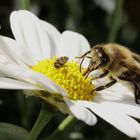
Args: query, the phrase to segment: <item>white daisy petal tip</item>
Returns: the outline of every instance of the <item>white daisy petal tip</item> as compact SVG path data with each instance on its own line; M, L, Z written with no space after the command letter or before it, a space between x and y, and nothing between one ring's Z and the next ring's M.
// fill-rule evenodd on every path
M115 127L120 131L127 135L127 136L138 139L140 138L140 125L134 118L139 118L140 118L140 110L138 106L128 105L130 104L120 103L107 101L96 103L97 102L90 103L92 102L87 102L79 101L78 103L82 106L90 109L91 110L100 117ZM131 117L135 117L133 118Z
M42 60L46 58L50 58L51 56L51 48L49 47L52 47L51 44L49 37L49 36L46 32L41 24L41 20L35 16L35 15L28 11L24 10L18 10L20 11L13 12L10 17L10 20L11 28L16 40L19 44L24 44L24 46L26 46L28 50L36 60ZM27 20L24 20L25 19Z

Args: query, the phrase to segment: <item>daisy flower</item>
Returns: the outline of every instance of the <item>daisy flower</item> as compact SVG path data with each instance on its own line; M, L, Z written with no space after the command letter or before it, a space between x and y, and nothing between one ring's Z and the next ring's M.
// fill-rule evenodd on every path
M102 118L122 132L130 137L140 139L140 124L134 118L140 118L140 106L135 103L134 98L133 89L123 85L122 82L118 82L113 86L108 89L104 90L100 92L92 92L93 88L95 88L96 83L98 87L98 85L104 81L97 81L93 83L90 76L86 79L82 74L84 67L80 73L79 68L79 64L74 57L80 56L89 50L90 48L89 44L85 37L75 32L69 31L65 31L61 33L54 27L50 24L39 19L30 12L23 10L11 12L10 20L11 28L15 38L15 40L4 36L0 36L0 89L18 89L27 90L26 94L30 96L35 96L43 99L55 106L64 113L69 113L74 115L78 119L83 121L89 125L94 125L97 121L96 114ZM57 63L59 58L64 56L69 59L64 66L59 63ZM59 65L56 68L55 64Z

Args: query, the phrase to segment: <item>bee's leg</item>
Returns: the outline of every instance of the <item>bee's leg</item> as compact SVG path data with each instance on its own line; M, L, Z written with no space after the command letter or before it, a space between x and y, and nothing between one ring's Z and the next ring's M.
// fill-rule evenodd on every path
M91 71L88 67L87 69L83 74L84 77L85 75L85 79L86 79L92 70Z
M84 77L85 75L85 80L87 78L91 71L92 72L94 70L98 69L98 68L100 64L98 66L94 67L94 66L96 63L96 62L92 60L92 57L89 65L87 69L83 74ZM106 71L105 73L106 74L100 74L102 75L99 77L104 77L104 75L107 75L106 73L109 73ZM98 79L99 78L95 77L96 78ZM89 58L90 58L90 57L89 56Z
M92 57L88 56L84 56L80 63L80 73L81 71L83 62L85 59L86 58L92 59Z
M140 89L136 86L138 85L134 84L135 88L134 94L135 96L135 102L138 104L140 104Z
M116 83L118 81L115 79L111 76L111 78L110 76L111 82L107 83L106 85L100 86L92 90L95 91L100 91L110 87Z
M133 72L129 70L130 71L127 71L123 73L121 73L123 74L118 77L122 80L123 80L131 82L134 84L134 90L135 102L138 104L140 104L140 90L139 79L137 75L138 74L136 74Z
M107 75L108 75L109 71L105 69L103 69L103 73L96 77L93 77L92 80L96 80L104 77Z
M90 73L91 72L94 70L99 69L102 64L103 63L101 63L95 67L93 66L97 63L96 62L92 60L92 57L89 65L87 69L83 74L83 77L84 75L86 79ZM106 76L109 72L108 70L105 70L104 73L97 77L93 78L93 80L96 79L102 78ZM89 58L90 58L90 57L89 56Z
M140 86L139 82L140 82L139 80L134 80L132 81L134 85L134 89L135 101L137 104L140 104Z

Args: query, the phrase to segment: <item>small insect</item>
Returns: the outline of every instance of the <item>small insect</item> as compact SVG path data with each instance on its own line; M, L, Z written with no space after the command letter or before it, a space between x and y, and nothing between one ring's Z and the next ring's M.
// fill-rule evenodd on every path
M97 77L93 78L95 79L99 79L102 78L108 74L110 71L114 77L116 77L119 79L131 82L134 84L134 88L135 102L138 104L140 104L140 55L135 53L131 51L127 48L118 44L107 44L103 45L98 45L94 46L91 50L87 52L80 57L78 57L82 59L80 66L80 69L85 58L89 58L90 60L87 70L82 74L86 77L94 70L99 69L103 69L103 73ZM93 89L93 91L98 91L108 88L117 82L117 80L111 76L110 75L111 82L107 83L106 85L97 87L98 88Z
M54 67L57 69L62 67L67 63L69 58L67 56L63 56L58 58L57 59L54 63Z

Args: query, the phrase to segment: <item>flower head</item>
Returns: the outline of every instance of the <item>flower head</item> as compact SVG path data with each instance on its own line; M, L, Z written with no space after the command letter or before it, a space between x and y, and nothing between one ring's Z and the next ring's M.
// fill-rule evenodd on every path
M78 119L82 120L86 123L90 125L94 125L97 121L96 117L93 112L114 126L127 135L134 138L140 139L140 124L133 118L140 118L140 106L135 103L133 98L134 98L133 90L119 82L110 88L99 92L92 92L96 85L102 84L105 82L103 80L95 81L89 76L88 78L85 78L82 73L86 70L83 66L80 73L79 67L80 68L79 64L75 57L80 56L90 49L88 41L82 35L75 32L70 31L66 31L61 33L55 29L52 25L37 18L37 17L30 12L23 10L12 12L10 17L10 21L13 34L14 34L15 40L8 38L9 37L0 36L0 88L11 89L20 89L33 91L31 92L27 92L28 95L33 95L41 98L52 104L57 107L61 111L65 113L71 113ZM63 64L58 62L59 58L60 58L64 56L70 59ZM57 67L55 65L57 61Z

